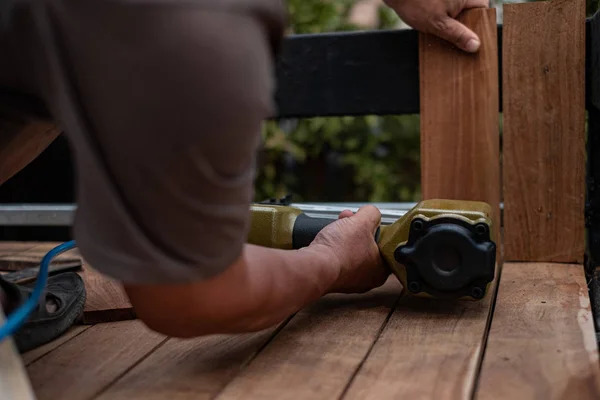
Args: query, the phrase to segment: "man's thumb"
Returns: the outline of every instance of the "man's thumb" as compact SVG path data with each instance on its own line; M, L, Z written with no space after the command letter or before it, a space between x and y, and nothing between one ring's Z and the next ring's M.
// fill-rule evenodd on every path
M375 230L380 224L381 220L381 213L378 208L372 205L367 205L360 207L356 213L353 218L357 219L361 219L361 221L370 226Z
M478 52L480 45L480 41L477 35L463 24L452 18L447 17L440 23L434 24L432 33L439 37L448 41L455 45L459 48L470 53Z

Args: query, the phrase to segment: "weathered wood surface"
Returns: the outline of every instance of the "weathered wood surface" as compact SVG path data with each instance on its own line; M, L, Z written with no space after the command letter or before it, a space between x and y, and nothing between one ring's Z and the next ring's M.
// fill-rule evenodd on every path
M489 334L477 395L477 400L516 399L574 399L583 400L600 398L600 376L598 352L586 282L582 266L544 263L506 263L503 268L492 324Z
M504 113L503 150L504 241L505 261L537 261L583 263L585 241L584 236L585 112L584 64L585 60L585 0L554 1L504 5L503 44L503 105Z
M344 392L352 377L360 367L383 328L400 295L402 286L392 276L384 286L365 295L330 295L322 299L314 305L298 313L257 357L227 386L217 399L295 399L300 398L323 399L339 398Z
M93 326L27 366L32 385L38 400L49 400L62 399L77 400L90 399L100 393L162 343L166 338L149 330L139 321L124 321L112 323L100 324ZM169 374L173 372L164 371Z
M499 99L496 9L472 9L463 13L458 19L479 35L482 44L478 53L470 54L460 50L451 44L432 35L420 33L419 53L420 57L421 128L421 178L423 197L451 199L485 201L494 208L494 224L499 227L500 183L499 123L498 110Z
M98 399L104 400L133 399L157 400L166 399L172 400L183 399L213 399L268 342L276 330L268 329L254 334L240 335L214 335L191 340L170 339L101 395Z
M66 332L62 335L56 339L48 343L22 354L22 358L25 365L28 365L39 359L57 348L68 341L80 334L92 326L90 325L74 325Z
M120 283L102 274L95 270L90 266L86 264L83 271L80 273L85 283L87 299L84 309L83 322L86 324L92 324L106 322L112 322L135 319L136 317L133 307Z
M491 297L481 302L448 302L399 296L396 289L387 288L357 296L330 296L303 310L281 327L244 335L216 335L195 339L168 339L149 331L138 321L98 324L78 334L69 334L34 357L26 368L39 399L150 399L259 398L264 399L309 398L378 399L404 398L469 399L493 399L538 398L542 399L599 398L598 357L588 297L581 266L558 264L508 264L504 266L490 332L486 335L489 325Z
M406 296L402 298L385 328L373 347L371 352L349 387L346 399L398 399L403 398L426 399L466 399L470 397L474 389L483 352L485 339L489 325L489 318L495 291L495 283L490 295L481 302L464 301L452 302L430 299L423 299Z

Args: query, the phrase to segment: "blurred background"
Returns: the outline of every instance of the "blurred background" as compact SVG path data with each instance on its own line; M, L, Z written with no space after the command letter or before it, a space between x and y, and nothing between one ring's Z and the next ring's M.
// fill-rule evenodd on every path
M264 144L259 156L259 172L256 184L255 201L292 194L294 202L412 202L420 200L420 160L419 115L414 115L380 117L372 116L269 121L263 132ZM300 34L362 30L409 29L381 0L284 0L288 9L288 34ZM71 155L65 138L61 136L54 143L26 168L0 187L0 203L58 203L71 202L74 197L73 186L74 173L71 168ZM599 0L587 0L588 16L598 9ZM497 8L498 23L502 23L502 2L492 0L491 5ZM61 180L56 180L56 170L69 171L72 175L63 175ZM523 1L505 1L504 4Z

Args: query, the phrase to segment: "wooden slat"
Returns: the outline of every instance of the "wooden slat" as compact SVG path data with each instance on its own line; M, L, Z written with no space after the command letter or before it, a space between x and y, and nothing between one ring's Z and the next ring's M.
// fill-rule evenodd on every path
M90 325L75 325L66 332L56 339L52 341L34 349L22 354L22 359L26 366L30 364L49 353L81 333L91 327Z
M217 398L222 399L333 399L339 397L365 357L386 321L398 298L401 286L394 277L389 279L385 286L363 295L336 295L326 296L314 305L298 313L261 353L233 380Z
M161 344L166 338L149 330L140 321L125 321L119 322L95 325L62 345L45 356L27 366L31 382L38 400L67 399L71 400L88 399L101 391Z
M269 340L277 329L273 328L256 333L241 335L216 335L188 340L171 339L121 379L95 400L142 399L147 400L212 399Z
M494 8L466 10L458 19L479 35L482 44L478 54L469 54L432 35L420 33L419 55L420 60L421 128L421 178L423 198L435 198L486 201L494 208L495 215L494 224L499 227L500 182L499 129L498 104L499 100L496 13Z
M536 261L582 263L584 254L584 189L585 155L584 63L585 53L585 0L554 1L506 5L504 9L503 48L503 96L504 108L503 158L505 261Z
M539 263L508 263L503 265L503 271L476 398L480 400L496 399L574 399L583 400L600 398L600 377L598 352L583 267L578 265Z
M87 294L86 303L84 309L83 322L86 324L91 324L129 320L135 319L136 317L133 307L120 283L100 273L87 264L80 274L84 280Z
M348 389L345 399L469 399L473 391L483 351L484 339L489 328L490 306L494 300L495 282L490 295L480 302L464 301L451 302L440 300L415 298L411 296L403 297L378 341Z
M5 257L14 255L23 252L39 245L39 242L24 242L4 241L0 241L0 260Z
M1 116L0 121L0 184L2 184L19 172L38 156L60 135L61 131L59 127L53 123L44 121L10 120Z

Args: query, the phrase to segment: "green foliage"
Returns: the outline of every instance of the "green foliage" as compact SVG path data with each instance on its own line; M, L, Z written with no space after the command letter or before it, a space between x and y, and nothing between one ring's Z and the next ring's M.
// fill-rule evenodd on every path
M366 116L362 117L317 118L289 121L267 122L264 132L264 145L260 155L259 171L256 187L256 200L292 193L296 201L417 201L420 195L419 128L419 116L393 116L385 117ZM347 17L354 0L288 0L289 20L289 32L297 34L352 30L357 28L350 24ZM390 9L383 7L379 11L379 29L389 29L399 20Z

